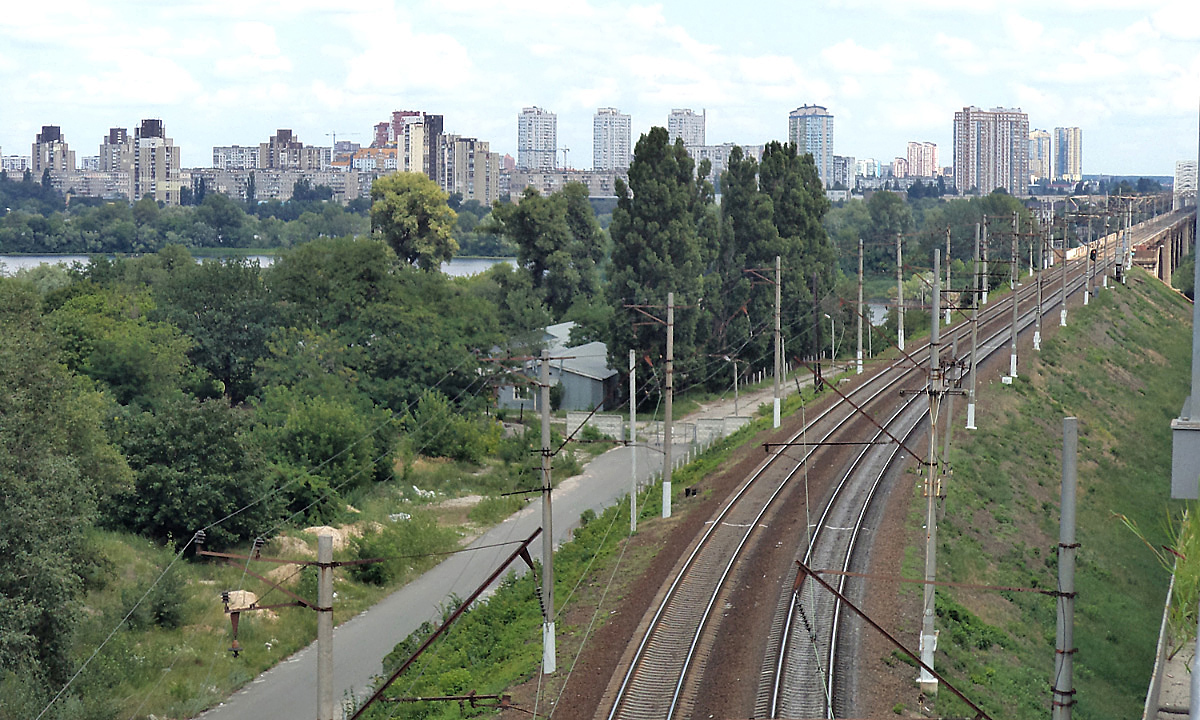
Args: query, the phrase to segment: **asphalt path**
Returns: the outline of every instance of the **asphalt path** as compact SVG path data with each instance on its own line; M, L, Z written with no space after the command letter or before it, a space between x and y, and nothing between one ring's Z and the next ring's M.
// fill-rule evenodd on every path
M334 634L334 693L338 701L370 697L374 680L382 673L381 660L424 622L441 618L441 608L452 595L467 597L515 548L541 525L541 502L533 502L468 545L480 550L455 554L374 606L336 627ZM557 483L553 497L553 534L556 547L570 536L586 509L599 513L628 495L631 487L631 453L637 451L638 482L644 484L662 469L662 452L653 435L638 448L618 447L592 459L579 475ZM316 649L315 642L259 676L221 704L198 716L207 720L261 720L309 718L316 717ZM734 397L730 395L707 404L681 421L734 415ZM773 391L770 387L741 395L738 405L742 415L749 415L762 403L770 405ZM533 557L540 557L540 539L531 549ZM518 562L511 567L523 572L525 565Z

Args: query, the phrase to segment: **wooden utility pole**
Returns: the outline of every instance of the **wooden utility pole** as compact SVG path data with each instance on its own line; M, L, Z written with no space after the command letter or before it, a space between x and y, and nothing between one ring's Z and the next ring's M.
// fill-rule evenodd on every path
M543 674L553 674L556 669L556 647L554 613L553 536L552 527L552 503L551 460L552 454L550 428L550 367L549 350L543 349L541 354L540 387L542 459L542 525L543 529L542 558L542 579L544 602L543 645Z

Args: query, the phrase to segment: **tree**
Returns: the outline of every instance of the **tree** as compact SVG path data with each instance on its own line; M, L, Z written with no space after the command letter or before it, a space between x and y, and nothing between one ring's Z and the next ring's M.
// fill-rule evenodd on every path
M614 312L607 336L610 359L615 365L624 362L628 348L638 348L655 360L665 356L665 336L661 327L635 326L625 303L649 304L660 307L654 311L662 316L668 292L674 292L676 304L698 304L705 295L702 274L713 251L703 243L700 225L706 221L712 186L698 181L693 162L681 140L672 146L666 129L656 126L638 140L629 173L629 183L617 182L618 203L609 229L613 244L607 299ZM700 367L703 343L697 332L701 313L694 308L675 313L675 353L680 371ZM715 240L706 233L703 240Z
M541 293L554 318L562 318L575 301L588 302L600 291L596 257L603 258L602 235L587 200L587 188L581 184L571 182L565 191L544 197L533 187L526 188L519 203L496 204L493 210L493 225L518 247L518 264L529 274L534 288Z
M116 494L103 505L107 522L161 541L172 540L186 541L199 529L206 528L208 544L222 548L262 533L278 513L263 466L246 436L248 417L247 412L229 407L222 398L204 401L178 396L153 412L134 413L127 421L121 447L136 477L132 491Z
M422 173L395 173L375 181L371 190L372 205L370 212L372 231L380 234L401 259L409 263L415 263L425 271L437 270L457 252L458 246L452 235L456 214L447 206L447 195L431 180Z
M87 389L61 365L41 319L37 290L23 281L0 278L0 385L6 389L0 396L0 503L0 681L0 697L7 696L14 683L63 685L71 669L70 642L83 585L79 569L87 554L83 534L95 519L97 497L120 491L132 481L128 467L104 434L111 412L100 395Z
M257 390L252 377L254 364L267 353L266 339L275 323L274 307L271 303L258 266L244 257L185 264L176 268L155 291L162 301L156 315L171 322L191 338L189 357L199 367L204 369L223 384L225 392L235 404L242 402Z
M780 238L783 273L783 307L804 317L813 311L813 292L820 299L832 294L836 271L836 255L821 220L831 208L811 154L798 155L794 144L773 142L766 145L760 167L760 187L772 199L774 223ZM796 338L788 344L797 352L819 352L821 342L811 322L801 322ZM827 302L822 309L832 315L841 308ZM818 285L813 287L814 274Z

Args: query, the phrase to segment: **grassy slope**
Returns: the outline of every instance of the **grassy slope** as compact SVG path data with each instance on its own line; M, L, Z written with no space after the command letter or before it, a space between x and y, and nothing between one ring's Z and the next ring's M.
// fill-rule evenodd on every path
M1169 422L1178 412L1187 389L1190 357L1190 305L1145 274L1135 270L1127 287L1101 293L1090 306L1071 310L1068 327L1054 329L1040 354L1025 353L1020 376L1011 388L997 383L981 390L977 421L980 430L969 434L956 428L953 480L948 484L939 560L939 580L1052 589L1055 583L1063 416L1079 417L1079 491L1075 677L1079 718L1138 717L1152 665L1159 620L1169 578L1146 547L1113 513L1121 513L1136 521L1154 544L1166 542L1166 516L1181 509L1169 500L1171 444ZM1028 718L1049 713L1056 612L1053 598L1036 594L939 588L939 670L996 718ZM938 699L939 715L964 715L967 709L947 692ZM919 529L923 512L911 515Z

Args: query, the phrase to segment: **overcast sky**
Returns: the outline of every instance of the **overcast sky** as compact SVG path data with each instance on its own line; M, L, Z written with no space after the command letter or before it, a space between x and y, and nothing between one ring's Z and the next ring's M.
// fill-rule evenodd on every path
M1029 114L1031 127L1082 126L1084 173L1171 175L1177 159L1196 158L1200 101L1200 2L1193 0L792 0L786 3L677 0L648 4L606 0L446 0L58 0L51 4L10 1L0 13L0 146L4 154L27 154L40 125L59 125L78 158L95 154L108 127L133 127L143 118L162 118L187 167L210 166L212 145L258 144L281 128L292 128L306 144L330 145L329 133L368 145L372 126L400 108L444 114L446 131L489 140L494 151L516 155L516 117L522 107L536 105L557 113L559 142L573 167L591 168L592 115L598 107L613 106L631 115L635 139L677 107L707 110L707 141L755 144L786 137L788 112L802 104L823 104L835 117L834 152L889 163L911 139L937 142L942 165L952 164L952 114L966 105L1019 107Z

